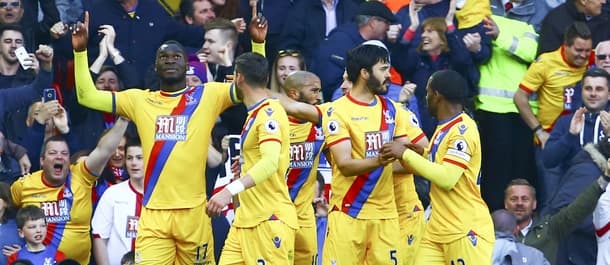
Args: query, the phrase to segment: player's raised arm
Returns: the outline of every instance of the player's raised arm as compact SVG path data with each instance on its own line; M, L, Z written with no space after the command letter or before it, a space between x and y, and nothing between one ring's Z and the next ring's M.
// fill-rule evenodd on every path
M309 104L297 101L291 98L284 94L268 90L271 97L277 98L282 106L285 110L287 114L301 120L309 121L318 125L321 125L319 108L314 105Z
M89 71L87 52L88 33L89 21L89 13L85 11L84 22L77 22L72 29L72 41L74 52L75 76L77 95L77 99L80 104L87 107L101 111L113 113L113 97L112 92L106 91L98 91L96 88Z
M98 143L96 147L90 154L85 162L86 166L93 175L99 176L106 165L108 161L120 143L127 128L129 122L126 118L119 117L112 128L105 134L100 138Z

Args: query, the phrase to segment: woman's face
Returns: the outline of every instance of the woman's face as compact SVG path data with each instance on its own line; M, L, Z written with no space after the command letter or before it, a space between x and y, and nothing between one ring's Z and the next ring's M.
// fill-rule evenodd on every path
M440 53L442 45L442 42L438 31L432 29L432 27L427 26L423 28L421 37L422 39L422 50L426 52L436 53Z
M276 69L276 75L278 80L277 80L281 86L283 86L285 81L289 74L290 74L296 71L302 70L299 66L299 61L297 57L287 56L278 59Z

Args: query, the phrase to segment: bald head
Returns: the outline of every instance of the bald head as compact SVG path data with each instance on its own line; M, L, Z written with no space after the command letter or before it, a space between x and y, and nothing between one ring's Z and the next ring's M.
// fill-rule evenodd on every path
M503 232L512 234L517 226L517 221L515 216L510 212L504 209L499 209L501 210L497 210L492 213L492 218L494 225L494 230L497 232Z
M321 82L318 76L310 72L304 71L297 71L290 74L286 79L283 87L286 94L293 99L302 102L310 104L320 104L321 102L320 87L321 89Z

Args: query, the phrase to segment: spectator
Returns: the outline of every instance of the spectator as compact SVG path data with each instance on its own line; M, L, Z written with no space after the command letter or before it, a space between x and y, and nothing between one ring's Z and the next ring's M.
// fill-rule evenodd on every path
M5 88L28 84L32 82L35 79L36 75L35 71L39 69L32 68L26 69L21 66L15 54L16 48L24 47L25 42L21 26L14 24L8 24L4 25L0 25L0 54L3 56L0 56L0 88ZM1 11L4 8L0 8Z
M125 253L121 259L121 265L135 265L135 255L134 251L130 251L130 252Z
M515 265L519 264L544 265L551 265L540 251L516 241L514 233L518 232L517 222L514 215L506 210L502 209L492 212L492 218L494 225L496 240L492 257L492 265Z
M108 188L116 184L121 183L125 181L130 177L125 167L125 152L127 137L126 135L123 135L118 145L104 168L99 176L93 189L92 199L93 203L93 210L95 211L98 203L102 196ZM107 133L109 129L104 132Z
M359 7L355 19L356 23L352 23L346 24L335 29L329 37L321 43L315 55L315 64L313 65L312 72L319 76L322 82L322 93L325 101L330 101L333 93L339 86L342 81L342 75L345 65L345 58L348 51L367 40L381 40L385 39L389 24L396 22L396 18L386 6L379 2L375 1L362 3Z
M311 69L316 51L321 42L328 38L332 30L337 27L351 22L356 14L358 6L353 0L314 0L312 1L302 1L298 2L288 15L289 18L283 26L282 33L280 37L281 41L278 46L282 50L292 49L302 52L308 67Z
M302 71L306 70L306 66L304 58L300 51L296 50L280 50L275 58L277 59L272 63L271 79L269 88L275 92L285 93L284 83L285 83L287 77L292 73L296 71Z
M13 250L18 249L25 243L19 236L15 219L14 218L14 205L12 204L12 200L10 192L10 185L4 182L0 182L0 248L2 248L2 255L0 255L0 265L7 265L8 253L4 251L8 249Z
M182 22L188 25L202 26L206 23L217 17L214 11L212 2L209 0L182 0L180 3L180 18Z
M29 173L31 166L30 160L27 155L27 150L23 147L5 139L4 135L0 131L0 181L8 183L13 183L19 177L24 174Z
M125 147L126 158L125 161L125 167L130 177L129 180L108 188L100 200L92 219L93 251L96 263L98 264L121 265L123 262L118 253L124 253L135 250L135 243L137 232L137 226L140 215L140 208L142 203L144 182L144 166L142 149L139 139L129 139Z
M99 52L97 43L104 37L97 33L102 25L112 25L116 31L116 47L124 58L136 69L138 80L143 81L148 68L153 65L155 52L164 40L176 40L189 47L200 47L203 42L204 31L203 27L185 25L176 21L154 0L122 0L109 2L105 0L94 0L89 9L91 21L89 31L91 35L89 44L90 56L95 59Z
M547 14L542 22L540 29L540 34L538 51L538 55L548 52L554 51L562 45L562 37L569 26L576 22L586 23L590 30L591 34L592 46L596 45L601 41L610 39L610 29L608 26L610 14L601 7L607 1L603 0L590 0L586 1L574 0L565 0L565 2L552 10Z
M50 39L50 28L55 25L59 26L63 24L59 20L59 14L53 1L23 0L1 0L0 3L0 25L7 24L20 24L24 29L23 36L26 41L26 47L28 51L35 50L38 45L43 43L48 44ZM39 2L44 14L42 20L39 22L38 18Z
M603 69L607 72L610 73L610 40L607 40L599 42L595 49L595 63L596 67Z
M475 117L478 122L481 139L482 151L485 155L482 165L481 194L492 211L503 208L503 200L502 191L510 180L521 177L534 182L536 170L534 159L531 132L519 115L518 110L513 101L513 97L527 70L528 65L534 60L537 47L537 35L532 25L512 18L503 11L498 14L496 9L492 9L495 15L485 20L485 24L489 34L493 40L492 55L488 62L479 66L481 77L479 84L479 93L476 97L475 104L477 111ZM530 105L534 103L530 100Z
M556 189L558 180L551 174L545 174L544 164L542 166L541 150L544 149L550 133L557 120L560 116L572 113L577 108L574 97L580 95L577 86L587 68L588 60L591 50L591 32L584 22L576 22L567 29L564 38L564 45L552 52L543 54L529 67L514 96L514 101L522 118L535 136L536 144L535 153L538 175L538 185L541 192L538 199L542 204L540 208L544 211L547 201ZM538 110L535 116L528 99L534 92L538 96Z
M93 184L118 144L128 124L127 120L119 119L113 128L101 138L96 148L85 160L74 165L69 164L69 150L65 139L60 136L55 136L46 140L40 158L43 169L21 179L11 186L11 193L16 206L21 207L29 205L41 205L45 213L46 219L52 232L47 234L44 242L50 242L50 246L63 252L68 257L76 259L82 264L86 264L89 260L89 256L91 252L91 241L89 236L92 207L91 196Z
M515 215L519 231L516 236L516 240L535 248L543 252L546 259L552 264L556 264L557 248L560 240L566 237L574 228L579 223L592 213L599 197L605 189L610 179L605 180L604 176L598 176L598 181L590 185L571 203L557 213L552 215L534 215L537 204L535 188L525 179L515 179L510 182L505 191L505 209ZM608 170L603 174L610 174L610 170Z
M17 213L17 224L19 236L24 239L26 244L20 250L9 257L9 263L19 259L26 259L36 263L37 264L54 264L65 259L64 253L51 246L47 246L44 242L47 231L47 223L45 219L45 212L37 206L33 205L29 205L20 209Z
M540 29L542 21L546 15L552 8L543 0L491 0L491 10L494 15L506 17L507 18L524 22L532 26L537 33Z
M445 18L438 17L432 18L428 18L421 23L422 33L421 37L422 41L418 45L413 42L417 30L420 26L418 12L415 5L410 5L410 19L411 23L401 41L405 47L399 49L395 49L392 55L394 61L400 60L404 63L396 66L397 70L402 74L404 78L411 81L416 85L415 96L417 100L420 117L421 127L428 137L432 137L436 124L429 112L425 97L426 93L426 85L430 76L435 72L439 70L452 69L459 72L465 77L468 75L468 71L477 71L470 55L463 42L459 37L453 23L453 12L448 12ZM468 96L475 96L472 91ZM470 92L475 88L469 88ZM455 5L455 0L451 2Z

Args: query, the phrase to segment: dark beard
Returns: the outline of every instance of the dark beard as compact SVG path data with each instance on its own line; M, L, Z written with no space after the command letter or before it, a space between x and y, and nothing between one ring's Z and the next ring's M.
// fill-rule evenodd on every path
M367 87L373 94L378 95L385 95L388 93L388 89L386 87L384 92L384 88L383 83L382 83L377 79L373 77L368 80L367 81ZM387 80L386 79L384 83L386 83L389 81Z

